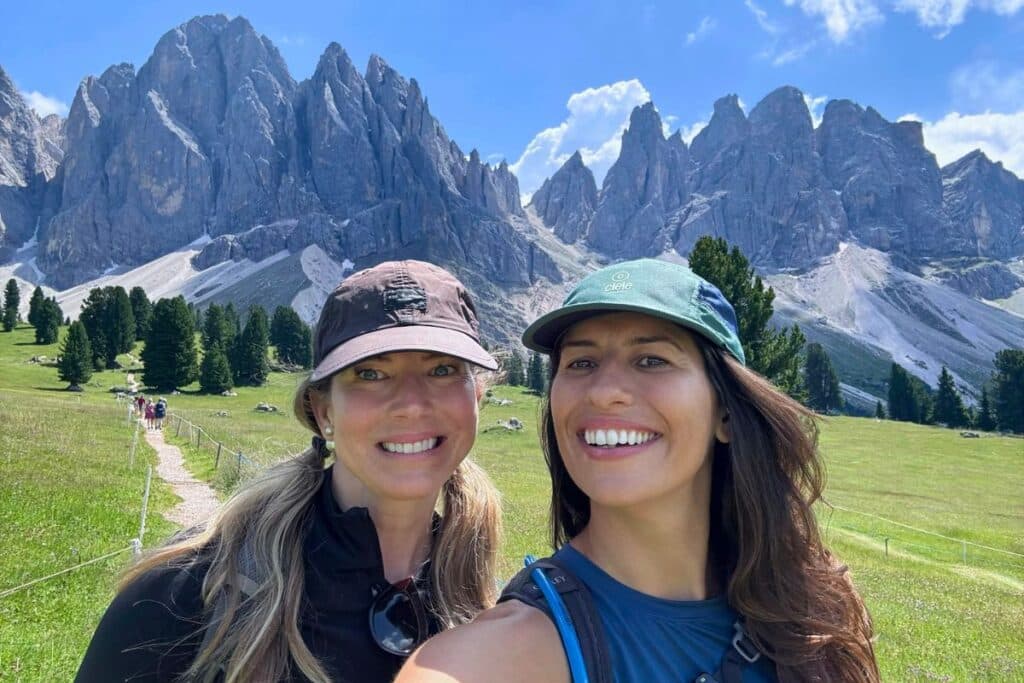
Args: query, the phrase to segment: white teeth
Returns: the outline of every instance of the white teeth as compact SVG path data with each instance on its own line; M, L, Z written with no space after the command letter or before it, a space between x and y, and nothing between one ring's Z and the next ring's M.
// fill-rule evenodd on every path
M589 445L606 446L613 447L617 445L636 445L645 443L653 438L655 434L650 432L631 430L584 430L584 439Z
M432 449L437 445L439 440L437 437L415 442L400 443L396 442L382 442L382 446L386 451L395 453L406 454L418 453Z

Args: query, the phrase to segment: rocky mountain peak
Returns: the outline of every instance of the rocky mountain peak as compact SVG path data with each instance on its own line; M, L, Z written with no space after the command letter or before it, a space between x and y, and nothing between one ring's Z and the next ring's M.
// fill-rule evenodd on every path
M585 165L580 152L576 151L559 169L554 175L545 180L540 189L532 196L530 205L541 219L563 242L574 243L584 234L594 214L598 200L598 192L593 174Z
M744 139L749 131L749 123L746 116L739 105L738 95L732 94L718 99L714 104L714 112L708 124L693 139L690 150L693 159L699 163L705 163L721 150Z
M796 138L808 139L813 130L813 122L802 92L793 86L783 86L771 92L755 106L750 115L749 120L752 131L756 134L772 136L781 136L787 141Z

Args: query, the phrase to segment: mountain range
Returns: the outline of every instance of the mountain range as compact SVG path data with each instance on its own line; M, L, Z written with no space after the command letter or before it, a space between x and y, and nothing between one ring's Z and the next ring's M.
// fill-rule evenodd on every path
M273 43L240 17L197 17L165 34L141 69L123 63L82 81L66 119L37 117L0 66L0 273L52 288L72 316L87 287L102 283L144 284L153 293L184 293L195 302L226 300L289 303L312 321L324 296L345 272L391 258L416 257L453 268L478 295L488 338L501 344L515 340L526 321L555 303L581 275L602 264L641 255L682 260L701 234L719 236L738 246L776 289L778 323L799 322L810 339L823 342L834 357L849 398L866 404L883 395L888 364L893 359L933 384L942 364L948 365L964 391L976 396L996 350L1024 345L1024 182L978 151L942 168L925 146L919 122L888 122L878 112L845 99L829 102L817 127L800 90L782 86L745 113L735 94L717 100L710 122L688 145L679 132L668 136L653 102L634 109L618 157L600 186L577 152L522 206L517 179L505 162L492 167L448 137L415 79L406 79L376 55L360 73L338 43L328 45L311 77L296 83Z

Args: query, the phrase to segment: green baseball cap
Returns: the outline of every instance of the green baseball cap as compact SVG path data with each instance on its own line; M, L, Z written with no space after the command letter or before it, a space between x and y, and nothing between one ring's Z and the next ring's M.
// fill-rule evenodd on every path
M623 311L642 313L674 322L701 335L745 364L745 355L739 337L736 312L718 288L683 265L652 259L640 259L620 263L603 268L585 277L567 297L561 306L536 320L524 331L523 342L526 347L545 354L551 354L564 331L577 322L600 313Z

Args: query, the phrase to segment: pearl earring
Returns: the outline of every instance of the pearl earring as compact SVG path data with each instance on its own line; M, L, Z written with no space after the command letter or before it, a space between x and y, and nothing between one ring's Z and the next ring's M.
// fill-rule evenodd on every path
M334 433L333 429L330 425L326 425L323 430L324 435L325 439L325 444L328 451L333 451L335 448L335 443L332 437Z

